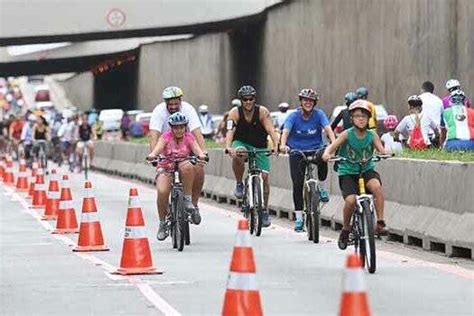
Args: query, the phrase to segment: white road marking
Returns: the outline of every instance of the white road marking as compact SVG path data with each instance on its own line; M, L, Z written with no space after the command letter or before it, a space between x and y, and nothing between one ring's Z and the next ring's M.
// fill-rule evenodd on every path
M79 252L72 252L77 256L92 263L93 265L101 267L104 271L105 275L114 281L120 281L125 280L137 288L142 294L148 300L160 311L165 315L173 315L171 316L181 315L175 308L168 303L157 293L153 289L148 283L135 276L128 276L114 275L112 274L117 268L98 258L92 255ZM13 196L23 207L23 212L28 214L37 220L46 230L51 231L54 229L49 222L41 220L41 216L35 211L29 208L29 206L25 199L11 189L4 186L4 194ZM57 234L59 235L53 235L53 237L71 247L77 244L65 235ZM164 285L167 282L163 282Z

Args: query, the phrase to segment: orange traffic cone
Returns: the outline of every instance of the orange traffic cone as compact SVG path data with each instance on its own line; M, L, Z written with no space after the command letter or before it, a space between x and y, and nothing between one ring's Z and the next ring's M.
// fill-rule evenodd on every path
M11 158L12 157L7 157L6 166L3 176L3 181L5 184L10 186L15 185L14 177L13 172L13 162Z
M20 192L27 192L28 190L28 181L27 174L26 163L24 159L20 159L20 164L18 176L16 184L16 190Z
M38 163L36 162L34 162L32 166L32 170L29 184L29 188L28 195L26 198L33 198L34 193L35 189L36 176L38 167Z
M60 198L58 215L56 228L53 232L53 234L61 234L78 233L78 225L73 204L71 191L69 185L69 178L67 175L63 175L63 181L61 187L61 191Z
M40 168L37 172L35 186L32 203L31 208L43 208L46 204L46 198L47 200L46 191L46 186L44 180L43 171L44 170Z
M251 246L249 229L247 220L239 220L237 236L232 256L229 275L227 280L227 284L222 315L263 315L258 287L256 281L256 269L253 255L253 251Z
M42 220L53 220L57 219L58 215L60 198L60 193L58 181L58 176L55 169L52 169L50 182L48 187L47 198L44 213Z
M151 252L147 236L146 235L145 225L138 197L138 192L136 188L131 188L129 192L128 206L124 239L120 267L114 274L128 275L137 274L161 274L162 272L157 271L153 266Z
M100 222L97 216L97 208L94 196L92 190L92 186L90 181L86 181L82 208L82 212L78 244L72 251L107 251L109 250L104 243Z
M360 257L357 254L353 254L347 257L346 268L344 279L344 285L339 316L369 316L370 314L364 279L362 264Z

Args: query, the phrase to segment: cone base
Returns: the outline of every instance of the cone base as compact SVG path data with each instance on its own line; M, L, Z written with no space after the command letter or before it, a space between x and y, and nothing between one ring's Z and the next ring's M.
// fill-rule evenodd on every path
M106 245L103 245L99 246L78 246L74 248L73 249L74 252L84 252L101 251L108 251L110 250Z
M57 215L43 215L41 219L42 220L55 220L57 219Z
M16 191L19 192L28 192L28 188L16 188Z
M153 274L163 274L163 271L157 271L155 267L151 267L149 268L120 268L113 272L112 274L121 275L134 275Z
M51 232L54 234L74 234L79 233L79 229L55 229L55 230Z

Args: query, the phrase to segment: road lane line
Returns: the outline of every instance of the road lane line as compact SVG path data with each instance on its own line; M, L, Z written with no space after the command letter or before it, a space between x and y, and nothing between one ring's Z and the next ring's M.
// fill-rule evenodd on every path
M120 281L125 280L136 287L148 301L149 301L160 311L165 315L176 316L181 315L176 309L169 304L157 293L154 290L151 286L141 279L135 276L128 276L114 275L112 274L117 268L98 258L92 255L78 252L72 252L77 256L92 263L94 266L98 266L105 270L104 272L107 277L114 281ZM28 214L37 220L46 230L51 231L54 229L51 224L46 221L41 220L41 216L34 210L30 209L26 200L17 193L4 187L4 191L9 195L14 196L19 203L23 206L23 212ZM64 243L70 247L77 244L65 235L53 235L54 238Z

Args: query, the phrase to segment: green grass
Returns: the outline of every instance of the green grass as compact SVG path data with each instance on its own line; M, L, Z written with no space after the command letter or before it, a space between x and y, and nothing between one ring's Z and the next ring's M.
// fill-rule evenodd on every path
M130 138L130 142L134 143L143 144L148 144L148 138L146 137L142 137L138 138ZM222 148L221 146L212 140L206 139L205 140L206 144L208 149L218 148Z
M421 151L419 150L414 150L404 149L403 153L397 157L406 158L412 158L428 160L450 161L473 162L474 164L474 152L461 152L463 151L449 152L438 149L429 149ZM208 149L222 148L223 147L212 140L205 139ZM148 144L148 137L142 137L140 138L131 138L130 141L134 143L144 144Z
M440 149L430 149L419 151L421 150L414 150L404 149L404 150L400 157L405 158L412 158L430 160L458 161L465 162L474 162L474 151L467 152L459 151L454 152L450 152Z

